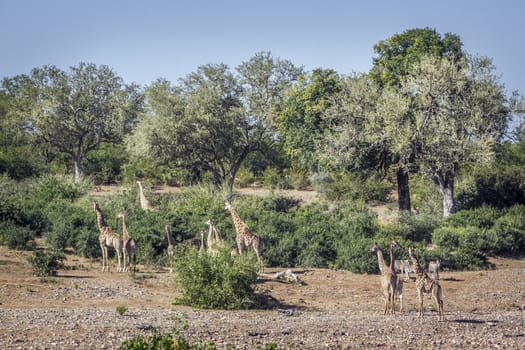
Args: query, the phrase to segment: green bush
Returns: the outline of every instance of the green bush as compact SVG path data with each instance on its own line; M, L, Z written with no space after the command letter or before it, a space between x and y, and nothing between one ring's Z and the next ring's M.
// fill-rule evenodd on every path
M34 232L27 227L19 226L12 221L0 221L0 243L6 245L11 249L28 250L32 250L35 248L36 244L34 240L35 238Z
M351 200L361 200L367 203L382 202L386 202L393 186L379 178L365 174L363 175L355 175L351 173L345 173L343 174L336 174L328 181L322 186L326 186L326 197L330 200L334 201ZM319 178L317 183L322 183L323 177Z
M87 180L83 181L78 181L71 176L49 175L44 175L38 179L38 182L33 187L31 199L42 206L46 206L55 200L66 200L70 202L73 202L89 192L88 191L93 187Z
M174 269L176 273L175 278L176 286L181 290L181 296L177 298L176 302L185 305L202 308L221 309L244 309L262 307L260 296L256 293L253 286L257 279L258 264L253 254L247 254L232 256L229 249L221 250L215 257L208 254L199 254L196 249L179 246L175 254Z
M416 242L422 242L427 244L431 243L433 231L438 227L441 222L441 218L434 215L424 214L411 216L409 215L402 215L398 223L387 224L383 226L383 231L385 236L396 237L409 241Z
M374 239L360 239L355 241L346 240L340 243L338 247L338 255L335 262L334 268L341 268L349 270L355 273L376 273L379 271L378 267L377 256L369 252L374 243Z
M480 228L488 228L492 227L495 222L502 214L502 212L494 207L490 207L486 205L483 205L477 208L469 210L461 210L453 214L446 218L444 225L453 227L457 227L474 226Z
M48 220L51 224L48 233L45 235L48 246L54 249L63 250L68 247L72 247L79 255L83 255L86 251L85 247L80 248L77 244L82 244L78 237L81 236L86 236L86 231L91 231L98 236L98 229L95 222L95 215L93 209L88 212L88 208L83 208L76 204L72 204L65 200L57 200L48 205L45 209L45 212Z
M125 150L123 145L101 143L100 147L88 153L82 163L83 168L86 174L89 174L95 185L104 184L113 184L118 182L122 179L121 172L121 168L127 159Z
M498 166L491 166L474 168L467 177L458 182L456 193L456 204L458 209L471 209L486 205L502 209L518 204L525 204L525 169L520 166L508 166L504 167Z
M52 250L44 251L37 250L30 256L28 258L29 263L33 266L33 274L40 277L56 276L57 270L64 268L65 266L63 262L66 258L64 254L60 251L56 250Z
M435 216L442 216L442 197L440 193L439 187L425 176L414 174L410 181L411 205L415 212L421 214L425 214Z
M20 230L32 231L32 238L42 233L49 224L42 214L42 207L32 200L32 185L31 181L18 182L5 175L0 175L0 198L3 198L0 202L0 222L8 222L7 226L18 226L24 228ZM12 230L4 231L8 236ZM19 238L13 237L14 241ZM22 235L27 238L26 234Z
M460 241L460 236L458 232L459 230L455 227L451 227L446 226L440 227L435 229L432 234L432 243L438 247L450 250L456 249L459 245Z
M496 241L494 249L491 253L495 254L510 255L515 255L522 254L525 250L525 205L516 205L505 211L505 214L498 218L490 230L490 233L495 237Z
M129 340L122 342L119 347L120 350L215 350L216 346L211 342L207 344L204 344L200 342L196 342L192 344L176 331L174 334L166 333L162 334L158 330L154 330L153 334L149 336L138 335Z
M488 257L477 249L476 250L475 245L466 245L459 248L452 256L452 258L449 264L451 267L457 270L476 270L483 269L489 267Z

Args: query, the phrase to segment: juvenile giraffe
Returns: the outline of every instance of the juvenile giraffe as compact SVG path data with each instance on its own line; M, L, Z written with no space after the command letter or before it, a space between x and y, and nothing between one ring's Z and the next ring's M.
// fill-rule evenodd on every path
M165 228L167 236L168 244L168 249L167 251L169 260L170 268L170 273L174 272L173 271L173 266L174 250L174 246L176 242L171 233L170 225L166 225Z
M229 210L232 217L236 232L236 238L237 250L238 254L242 254L243 247L252 247L256 254L259 264L259 272L264 272L264 267L262 257L263 243L261 238L257 235L251 232L247 224L242 221L234 207L227 201L225 209Z
M207 251L212 255L216 255L221 248L225 247L225 243L219 230L215 222L210 219L205 223L209 226L209 230L206 243L207 243Z
M371 252L375 252L378 257L378 262L381 273L380 281L385 300L385 305L384 314L395 314L395 296L397 292L400 295L401 303L401 310L402 308L402 284L401 286L401 290L398 289L398 278L394 266L394 260L395 258L393 250L395 248L399 248L400 246L397 242L393 241L389 244L390 261L390 265L386 265L382 252L376 243L371 249Z
M369 251L377 254L378 261L378 265L382 276L386 275L391 267L386 264L382 251L376 243ZM396 274L397 281L395 287L395 294L399 296L400 306L399 311L402 311L403 307L403 290L404 282L402 278Z
M417 257L415 254L413 247L409 247L408 251L413 263L414 269L417 276L415 281L418 298L418 316L421 320L423 316L423 301L424 293L431 293L438 307L438 316L440 321L444 320L443 302L442 293L442 289L438 282L430 278L426 273L421 266Z
M144 210L150 211L154 211L158 209L157 208L153 206L150 202L146 197L143 190L143 183L140 181L136 181L137 184L139 188L139 196L141 208Z
M121 237L113 231L110 227L106 225L103 215L97 202L95 200L93 204L97 217L97 224L100 232L99 237L99 242L102 252L102 271L103 273L106 269L109 273L108 248L114 248L116 252L118 259L118 272L122 272L121 263L121 256L123 248L123 242Z
M136 255L138 250L138 246L136 240L130 236L125 223L126 213L122 212L118 214L118 218L122 219L122 230L123 234L122 238L123 242L123 263L124 267L123 268L124 272L129 272L129 265L131 265L131 261L133 261L133 273L136 269Z

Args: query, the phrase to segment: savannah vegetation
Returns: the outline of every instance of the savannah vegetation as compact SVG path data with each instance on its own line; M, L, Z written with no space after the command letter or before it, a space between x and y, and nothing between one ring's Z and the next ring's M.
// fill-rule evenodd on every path
M201 66L176 83L160 78L146 86L125 83L110 67L83 62L65 71L53 66L38 67L25 75L3 78L0 91L0 243L14 249L35 250L37 238L44 238L48 252L35 251L32 261L37 272L54 274L66 250L87 258L99 258L98 230L91 202L98 185L119 184L123 190L99 201L109 226L119 233L121 226L116 214L126 211L128 230L139 243L138 263L154 267L167 266L165 225L169 224L177 241L197 236L211 217L233 248L235 230L223 203L230 198L246 224L263 238L265 266L295 267L304 266L351 270L356 273L376 273L378 260L368 250L376 242L384 248L393 237L405 247L416 246L423 263L439 258L446 269L487 269L489 256L521 256L525 248L525 128L522 97L516 92L508 93L500 82L491 58L474 56L463 50L460 36L427 28L408 30L375 44L372 71L345 76L329 68L307 71L289 61L261 51L233 69L222 63ZM248 282L255 278L253 260L238 260L220 253L216 260L181 251L195 270L212 272L190 281L178 259L179 283L186 286L180 302L192 300L200 307L238 308L259 305ZM274 190L283 189L315 190L319 197L310 205L276 193L270 197L234 196L236 189L255 184ZM209 284L207 278L213 278L222 291L209 305L191 293ZM144 180L146 194L159 210L145 213L139 206L136 180ZM397 221L382 221L369 207L378 205L400 212ZM159 184L180 187L178 192L153 194L152 187Z

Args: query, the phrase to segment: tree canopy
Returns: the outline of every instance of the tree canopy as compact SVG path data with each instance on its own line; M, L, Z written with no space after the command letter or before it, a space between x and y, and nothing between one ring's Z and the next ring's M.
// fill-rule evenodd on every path
M237 76L224 64L210 64L199 67L197 71L190 74L176 87L164 80L158 81L147 89L149 114L143 118L134 133L128 140L128 149L135 158L152 157L162 163L189 170L197 179L210 173L213 182L218 188L226 184L231 191L237 173L243 162L250 153L258 151L265 152L271 148L276 139L274 118L280 110L284 93L303 71L287 61L273 58L269 53L260 53L237 67Z
M107 66L81 63L66 72L54 66L47 66L33 69L30 75L4 80L3 87L11 96L17 96L19 102L17 111L33 128L42 146L49 152L57 152L69 155L73 161L77 179L83 175L82 162L87 153L97 148L101 142L117 142L122 140L122 135L132 129L142 108L142 95L139 88L134 85L125 86L121 78Z

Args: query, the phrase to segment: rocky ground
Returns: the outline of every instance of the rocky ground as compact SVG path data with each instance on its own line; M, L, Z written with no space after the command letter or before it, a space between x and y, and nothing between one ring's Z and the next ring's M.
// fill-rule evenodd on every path
M199 310L171 304L175 295L171 274L167 271L151 271L141 266L139 272L134 276L117 272L101 273L99 262L69 256L67 263L70 269L59 271L59 276L45 280L32 276L26 253L0 247L0 349L117 349L120 343L137 335L149 335L154 328L166 332L176 330L189 340L196 342L214 342L219 349L230 347L237 349L260 349L271 343L277 344L279 349L368 349L376 348L393 349L525 349L525 260L494 259L495 270L468 272L442 272L440 282L444 292L445 321L439 323L429 296L425 301L426 314L422 321L417 319L414 283L405 283L404 310L393 316L383 316L378 275L357 275L349 272L318 269L292 269L302 280L303 284L294 284L262 279L257 286L266 290L282 304L274 310L238 311ZM122 316L117 311L118 306L128 308ZM270 272L283 269L269 269Z

